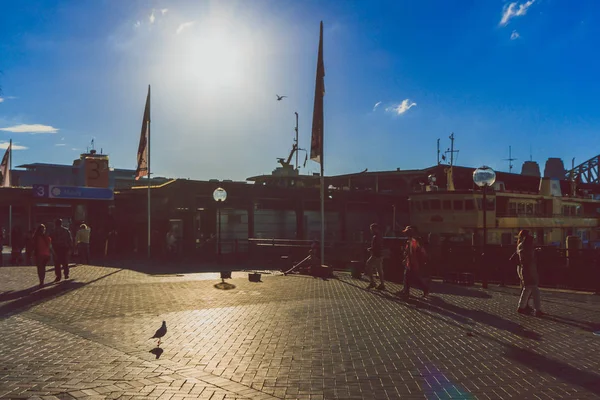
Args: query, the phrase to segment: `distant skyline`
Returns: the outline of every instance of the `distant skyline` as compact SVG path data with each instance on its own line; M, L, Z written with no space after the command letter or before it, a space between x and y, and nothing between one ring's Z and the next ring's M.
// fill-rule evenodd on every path
M69 164L95 140L96 148L110 155L111 167L134 169L147 86L152 84L152 173L159 176L199 179L241 179L270 172L278 166L277 158L288 156L294 140L295 112L299 113L300 147L309 150L319 26L324 21L325 107L325 174L331 175L364 171L426 168L436 164L438 137L443 153L450 145L449 134L455 133L456 165L475 167L485 164L499 171L507 171L510 145L515 173L531 155L542 171L548 157L561 158L569 170L573 156L577 165L599 154L600 103L599 54L600 28L594 17L600 14L600 3L590 1L570 2L565 0L489 1L468 0L463 2L393 0L389 1L197 0L66 1L52 0L8 0L0 17L0 150L13 140L13 166L34 162ZM319 165L309 160L303 174L319 172Z

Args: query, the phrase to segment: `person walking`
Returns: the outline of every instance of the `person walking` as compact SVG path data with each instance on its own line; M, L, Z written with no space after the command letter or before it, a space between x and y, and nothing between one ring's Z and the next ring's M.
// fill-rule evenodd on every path
M46 233L46 225L40 224L37 228L33 236L33 253L35 260L39 281L39 286L40 288L44 286L46 267L50 259L51 251L51 238Z
M541 309L541 301L539 287L538 288L539 280L535 257L535 250L533 242L533 238L530 234L528 230L521 230L518 236L517 249L517 253L519 260L519 264L517 267L517 272L522 284L522 289L517 312L523 314L528 314L533 310L528 305L529 298L532 297L534 305L534 315L539 318L545 314Z
M370 256L366 263L367 271L370 281L370 283L367 289L375 288L378 290L385 290L383 267L383 242L379 227L377 223L370 224L370 229L372 236L371 247L368 248ZM380 285L377 287L374 276L374 270L377 271L380 281Z
M52 239L54 255L55 273L56 275L55 282L59 282L61 279L61 266L64 271L64 275L65 279L69 279L69 253L73 246L73 243L70 231L62 225L62 219L58 218L55 222L55 227Z
M76 234L76 240L77 249L79 257L79 261L83 264L84 263L89 265L90 261L90 242L91 228L84 223L82 223L79 228Z
M420 242L417 228L412 226L408 226L401 232L408 237L405 247L403 263L404 265L404 276L403 289L396 293L397 296L407 298L410 296L410 289L412 285L419 287L423 292L423 297L427 297L429 293L429 287L423 280L421 276L421 271L427 259L427 254L424 247Z

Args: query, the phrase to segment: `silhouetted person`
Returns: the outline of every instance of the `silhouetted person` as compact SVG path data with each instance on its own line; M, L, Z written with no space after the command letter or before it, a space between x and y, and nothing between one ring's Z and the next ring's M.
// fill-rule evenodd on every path
M410 297L410 287L414 285L422 289L424 298L429 294L429 289L421 277L421 270L424 266L427 258L427 254L418 236L418 232L416 228L412 226L407 226L402 233L406 234L408 237L406 244L403 263L405 268L404 275L404 289L395 294L402 297Z
M76 243L79 257L79 261L83 264L90 264L90 241L91 229L85 224L81 224L76 234Z
M528 230L521 230L518 235L517 252L519 259L519 263L517 271L522 284L522 289L517 312L524 314L531 312L528 301L531 296L534 302L535 316L540 316L544 315L541 309L541 304L540 293L538 285L539 281L535 257L535 250L533 242L533 237L530 235Z
M62 225L62 220L58 218L55 222L55 228L52 239L54 254L55 273L56 275L55 282L59 282L61 279L61 266L64 271L65 279L69 279L69 267L68 263L69 253L73 246L73 243L70 231Z
M36 230L32 238L33 244L33 255L34 255L36 264L39 281L39 285L41 288L44 284L46 266L50 260L51 250L51 238L46 233L46 225L40 224Z
M379 227L377 223L370 224L370 230L373 236L372 237L371 245L368 249L370 256L366 263L367 271L367 275L369 276L370 282L368 289L373 288L377 288L377 290L385 290L383 267L383 242ZM381 284L377 287L374 276L374 270L377 270Z

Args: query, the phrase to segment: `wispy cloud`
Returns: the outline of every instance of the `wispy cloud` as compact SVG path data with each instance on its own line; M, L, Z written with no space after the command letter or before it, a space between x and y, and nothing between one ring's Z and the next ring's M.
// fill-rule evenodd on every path
M27 150L28 148L29 147L18 145L17 146L14 142L12 145L12 150ZM0 142L0 149L2 149L6 150L8 147L10 143L11 142Z
M134 28L139 28L141 26L141 22L139 20L134 23Z
M190 28L191 27L194 25L195 21L190 21L188 22L187 22L180 24L176 32L176 34L179 34L186 29Z
M154 23L156 18L155 19L154 11L154 9L149 17L149 21L151 25L152 24Z
M515 40L519 38L520 38L520 34L515 30L513 30L510 37L511 40Z
M59 143L55 144L55 146L66 146L66 144L62 143Z
M373 108L373 112L374 111L383 103L380 101L376 103Z
M14 99L17 97L10 96L2 97L0 95L0 103L4 102L5 100Z
M17 133L56 133L59 129L50 126L38 124L20 124L22 125L17 125L4 128L0 128L0 131L3 131Z
M408 110L414 106L418 106L415 102L411 102L409 99L405 99L400 103L387 108L386 109L387 112L395 113L397 115L401 115L408 111Z
M2 97L0 97L0 103L4 102L4 98Z
M517 2L513 2L509 4L504 6L502 17L499 24L503 26L507 25L509 21L513 18L518 16L522 16L526 14L529 7L534 4L536 0L529 0L522 4L518 4Z
M166 7L165 9L162 9L160 10L162 15L164 15L169 11Z

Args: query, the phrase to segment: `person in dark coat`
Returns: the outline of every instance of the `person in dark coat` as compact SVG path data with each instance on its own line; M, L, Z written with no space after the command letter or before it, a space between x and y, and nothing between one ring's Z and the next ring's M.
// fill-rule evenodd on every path
M521 281L522 289L519 301L518 312L522 314L528 314L531 310L527 303L531 296L534 302L535 316L540 316L544 315L541 309L541 303L539 287L538 288L539 280L535 257L535 250L533 242L533 238L530 234L528 230L521 230L518 236L517 252L519 263L517 267L517 272Z

